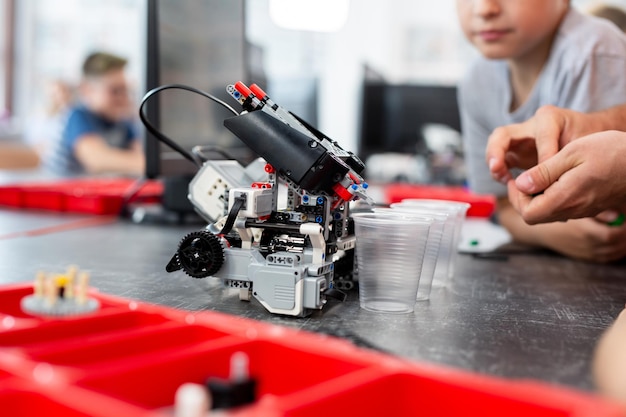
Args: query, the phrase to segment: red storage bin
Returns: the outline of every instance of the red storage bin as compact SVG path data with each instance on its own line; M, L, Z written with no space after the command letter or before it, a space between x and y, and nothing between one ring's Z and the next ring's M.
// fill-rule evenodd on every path
M0 205L17 208L46 210L62 212L82 213L102 215L114 215L119 213L122 208L126 194L135 186L135 181L131 179L106 179L90 178L19 184L0 186ZM163 191L162 183L156 181L147 181L130 202L154 203L159 201Z
M423 185L399 184L392 184L384 187L386 200L390 203L396 203L406 199L431 199L456 201L469 203L470 207L467 212L467 217L490 217L496 209L496 198L492 195L481 195L475 194L462 187L435 186Z
M209 377L228 378L231 356L243 351L249 359L249 375L257 380L257 402L228 411L230 416L295 417L317 417L321 415L339 415L344 417L421 415L447 417L459 416L608 417L624 416L622 407L591 394L532 381L515 381L411 361L356 347L344 340L208 311L194 313L93 293L103 306L98 312L85 316L58 318L35 317L20 311L20 298L31 293L31 285L20 284L0 288L0 317L10 317L21 326L0 326L0 409L14 416L48 415L53 416L171 417L176 389L185 382L202 383Z

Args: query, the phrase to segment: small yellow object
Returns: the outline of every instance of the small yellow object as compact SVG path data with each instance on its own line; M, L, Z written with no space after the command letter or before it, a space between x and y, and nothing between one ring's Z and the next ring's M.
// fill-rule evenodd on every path
M54 281L58 288L59 287L65 287L69 281L69 278L65 275L57 275L54 277Z

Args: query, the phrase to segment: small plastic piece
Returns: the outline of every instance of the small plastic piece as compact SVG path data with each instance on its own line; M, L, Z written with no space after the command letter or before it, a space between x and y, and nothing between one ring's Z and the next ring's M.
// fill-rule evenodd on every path
M236 100L240 101L244 110L248 111L252 111L263 108L264 104L247 86L240 81L239 81L233 86L228 86L227 90ZM240 96L238 99L238 94Z
M220 269L224 261L224 253L223 248L218 237L210 232L206 231L190 232L181 241L175 256L179 267L181 267L185 273L194 278L204 278L212 275Z
M266 100L268 97L267 93L260 87L256 84L252 84L250 87L250 89L258 98L262 100Z
M248 98L252 93L252 91L244 84L240 81L238 81L234 86L236 90L242 94L245 98Z
M231 356L230 369L230 380L234 382L240 382L245 381L249 379L249 361L248 357L245 353L241 352L236 352Z
M101 304L97 300L87 296L89 276L86 272L79 273L78 267L70 266L65 274L48 275L41 271L37 273L33 286L33 294L25 297L21 301L21 307L24 312L35 315L52 316L66 316L86 314L98 310Z
M207 385L213 400L212 408L230 408L252 403L256 400L256 380L250 377L249 372L249 362L248 355L243 352L236 352L231 356L229 380L225 380L220 378L208 378Z
M206 417L211 407L211 397L205 386L199 384L189 383L184 383L177 390L175 396L174 417Z
M342 200L346 201L350 201L352 197L352 194L345 188L340 184L338 183L333 186L333 190Z

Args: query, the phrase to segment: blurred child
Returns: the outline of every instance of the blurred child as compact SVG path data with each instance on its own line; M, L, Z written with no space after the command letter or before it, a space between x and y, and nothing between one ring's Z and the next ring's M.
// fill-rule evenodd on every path
M133 112L129 95L129 86L125 73L126 60L111 54L99 52L87 56L82 68L82 79L79 89L79 104L70 109L61 139L45 162L46 166L54 172L63 175L76 175L110 173L129 175L142 175L145 164L141 145L131 119Z
M572 257L595 261L612 261L626 256L626 227L611 228L592 219L582 219L559 223L529 226L508 202L506 186L492 179L488 165L485 161L485 150L489 135L498 127L522 122L530 118L542 105L552 105L584 112L595 111L626 102L626 79L623 72L626 67L626 37L612 24L602 19L582 14L572 8L568 0L457 0L458 15L464 34L482 55L474 64L459 85L459 100L467 170L470 187L476 192L494 194L499 197L498 211L499 221L518 242L548 248Z

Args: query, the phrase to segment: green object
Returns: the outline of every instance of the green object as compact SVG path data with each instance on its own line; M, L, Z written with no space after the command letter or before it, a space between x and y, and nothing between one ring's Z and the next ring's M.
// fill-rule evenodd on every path
M479 244L479 240L475 239L474 239L469 242L470 244L470 246L478 246Z
M618 217L613 221L608 223L609 226L619 226L623 225L626 218L626 217L624 213L620 213Z

